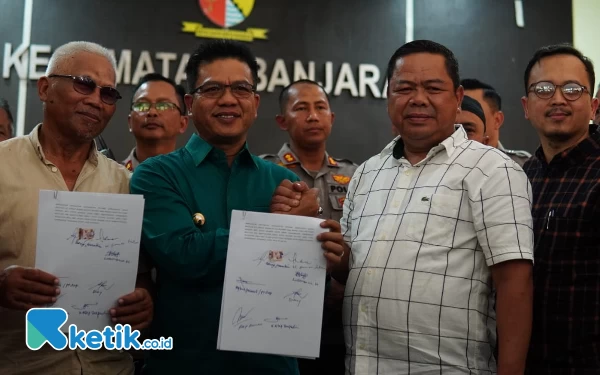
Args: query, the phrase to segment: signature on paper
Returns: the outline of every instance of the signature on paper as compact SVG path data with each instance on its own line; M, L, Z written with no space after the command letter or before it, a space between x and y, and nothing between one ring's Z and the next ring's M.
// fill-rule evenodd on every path
M232 321L232 325L235 327L238 326L243 323L250 321L251 319L248 315L252 312L253 308L244 313L244 307L239 307L234 314Z
M301 288L297 290L290 293L283 297L284 299L288 299L289 303L290 302L298 303L297 304L298 307L304 298L305 299L308 295L308 293L303 292Z
M92 291L93 294L100 294L100 295L105 291L107 291L111 289L114 285L114 283L113 283L109 285L108 281L106 280L103 280L87 289Z

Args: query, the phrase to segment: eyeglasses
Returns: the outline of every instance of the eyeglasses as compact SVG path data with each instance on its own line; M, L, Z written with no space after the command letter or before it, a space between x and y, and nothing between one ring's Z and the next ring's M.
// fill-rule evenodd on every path
M114 88L106 86L100 86L96 84L96 82L89 77L85 76L60 75L56 74L52 74L47 77L50 78L54 77L61 78L65 78L72 79L73 83L73 88L79 93L84 95L88 95L92 94L97 86L100 90L100 97L103 102L110 105L114 105L117 101L122 98L119 92Z
M562 85L556 85L551 82L543 81L531 84L528 92L534 92L536 96L542 99L549 99L553 97L558 87L561 91L565 99L569 101L575 101L579 99L584 92L589 92L586 87L573 82Z
M220 98L225 92L226 88L230 88L232 95L237 98L247 98L251 96L255 91L255 87L249 83L241 82L232 83L231 85L227 85L215 82L210 82L198 87L191 92L192 95L197 94L204 97L213 99Z
M177 111L181 112L180 107L173 103L169 102L159 102L155 103L145 102L137 102L132 104L131 109L136 112L140 113L144 113L149 111L153 107L159 112L164 112L164 111L177 109Z

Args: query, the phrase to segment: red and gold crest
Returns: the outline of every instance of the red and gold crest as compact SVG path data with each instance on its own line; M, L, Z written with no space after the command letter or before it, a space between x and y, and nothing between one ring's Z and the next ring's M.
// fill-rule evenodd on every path
M296 159L293 154L288 152L289 153L284 154L283 158L284 158L286 162L291 163L296 162Z
M334 180L334 181L340 184L342 184L344 185L349 183L351 179L351 177L350 176L340 175L334 175L332 176Z
M338 198L338 202L340 206L340 207L344 207L343 206L345 200L345 196Z
M132 161L130 160L126 163L125 167L130 171L133 172L133 170Z

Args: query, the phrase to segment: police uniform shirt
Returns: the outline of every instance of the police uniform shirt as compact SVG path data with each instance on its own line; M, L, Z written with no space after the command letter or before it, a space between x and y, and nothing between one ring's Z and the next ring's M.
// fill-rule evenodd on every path
M259 157L285 167L292 171L311 188L318 188L321 207L323 208L323 213L321 217L338 221L341 219L344 201L346 196L348 183L358 166L347 159L338 159L331 157L326 151L323 165L319 171L310 171L301 164L299 159L294 153L288 143L285 143L280 150L277 155L271 154L262 155Z
M136 155L136 148L134 147L128 156L125 160L120 163L125 166L129 171L133 172L137 167L140 163L137 158Z
M503 152L508 156L514 161L522 167L523 167L524 164L532 155L526 151L522 150L517 150L505 149L503 145L499 141L498 145L498 149Z

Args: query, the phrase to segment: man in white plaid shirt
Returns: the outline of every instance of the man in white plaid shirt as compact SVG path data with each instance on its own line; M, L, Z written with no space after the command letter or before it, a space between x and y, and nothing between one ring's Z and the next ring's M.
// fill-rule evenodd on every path
M523 374L531 329L533 236L531 210L531 188L523 169L501 152L468 139L462 127L454 123L464 92L459 83L458 64L452 52L443 46L431 41L413 41L396 50L388 65L388 114L400 136L358 168L351 180L341 223L347 245L345 266L332 274L337 280L347 280L344 303L344 323L347 352L346 367L350 374Z

